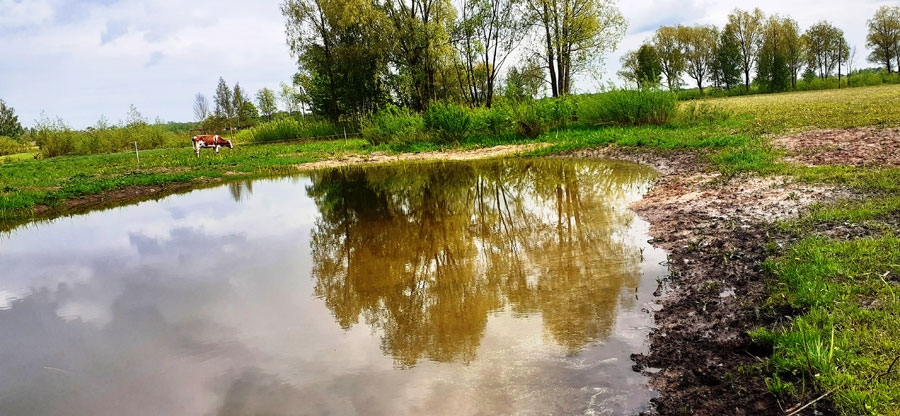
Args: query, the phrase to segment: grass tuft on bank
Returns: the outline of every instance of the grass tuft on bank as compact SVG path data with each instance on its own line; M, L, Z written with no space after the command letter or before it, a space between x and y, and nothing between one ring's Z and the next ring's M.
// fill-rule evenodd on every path
M793 393L808 398L811 392L832 392L836 409L842 414L897 414L900 401L900 322L900 238L889 233L883 235L845 240L816 237L807 238L794 245L781 256L768 262L766 267L779 278L772 292L771 302L776 308L789 308L803 312L773 331L761 330L751 334L758 341L774 345L772 385L777 387L773 393ZM796 380L787 387L773 383L777 380Z

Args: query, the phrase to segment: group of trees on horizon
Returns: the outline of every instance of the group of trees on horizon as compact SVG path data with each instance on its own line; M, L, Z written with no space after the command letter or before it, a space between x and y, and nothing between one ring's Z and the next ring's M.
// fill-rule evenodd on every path
M619 75L641 87L658 87L665 79L665 87L673 91L681 88L684 76L691 78L702 95L705 85L729 90L741 84L747 92L753 82L762 92L775 92L797 89L798 78L809 81L816 78L824 80L837 74L839 86L841 76L852 74L856 51L845 39L844 32L827 21L820 21L802 32L794 19L775 14L767 17L759 8L752 11L736 9L728 16L728 21L721 29L711 25L676 26L662 26L636 50L623 55ZM879 65L890 74L900 67L900 6L881 6L867 23L868 32L866 45L871 52L867 60Z
M598 68L605 53L613 50L625 33L626 21L612 0L460 0L455 4L448 0L284 0L280 8L286 20L287 42L299 68L293 82L307 94L312 112L334 121L344 118L358 119L388 104L393 104L421 112L433 101L453 101L475 107L492 107L497 90L502 90L513 97L534 95L545 84L554 98L571 93L574 79L578 74ZM507 75L503 89L499 84L505 67Z
M202 93L196 93L193 108L196 124L169 128L220 131L242 129L286 115L307 114L334 122L359 123L383 107L393 105L422 113L433 102L450 102L472 107L492 107L500 94L505 101L520 102L546 91L553 97L571 95L576 75L600 71L603 54L612 51L623 37L627 23L612 0L377 0L283 0L279 8L285 19L286 40L292 56L297 59L298 71L290 82L281 82L278 89L262 88L254 94L246 91L236 82L232 88L220 77L212 100ZM857 48L846 41L842 30L823 20L802 31L794 19L778 15L766 16L759 8L749 11L734 9L722 29L711 25L682 25L662 26L636 50L624 54L618 75L639 88L682 89L685 79L691 79L702 96L709 86L727 90L743 87L743 91L774 92L798 89L798 81L840 77L861 71L853 66ZM891 75L900 72L900 6L881 6L867 22L867 59ZM12 108L0 100L0 136L19 138L25 133Z

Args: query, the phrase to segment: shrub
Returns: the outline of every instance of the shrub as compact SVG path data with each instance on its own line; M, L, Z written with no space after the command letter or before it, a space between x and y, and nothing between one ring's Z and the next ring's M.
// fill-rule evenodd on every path
M0 136L0 156L4 156L24 152L25 148L22 144L13 139L9 137L4 136Z
M265 142L286 141L300 139L309 139L330 137L335 136L341 133L340 129L332 123L325 121L300 122L292 118L283 118L268 122L262 123L250 129L240 131L235 138L238 142L252 142L261 143Z
M76 147L75 133L60 119L53 121L48 119L44 119L37 122L32 133L32 136L35 142L41 150L43 157L51 157L69 154L74 154Z
M473 110L473 130L488 133L496 136L508 133L513 131L513 116L512 109L506 105L495 105L490 108L480 108Z
M549 128L564 128L572 121L576 119L577 115L577 105L575 100L567 95L563 97L544 99L535 102L537 109L541 114L541 117L549 123Z
M656 90L615 90L605 93L582 96L579 101L577 111L579 121L592 125L610 124L615 125L637 125L652 124L659 125L667 123L677 114L677 99L674 93Z
M384 108L372 115L368 120L363 122L361 134L369 143L376 146L383 144L408 144L425 139L424 131L425 127L422 116L405 108L397 107L392 105Z
M473 124L473 118L468 109L459 105L447 103L433 103L428 108L425 113L423 120L426 127L431 131L444 143L458 143L472 130Z
M548 131L550 122L546 119L546 115L539 107L536 102L530 103L520 104L513 107L513 113L515 121L517 134L531 138L535 138Z

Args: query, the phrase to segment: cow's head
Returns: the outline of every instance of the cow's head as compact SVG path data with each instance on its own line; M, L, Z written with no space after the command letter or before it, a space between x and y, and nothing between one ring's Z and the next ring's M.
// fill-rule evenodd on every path
M231 140L225 140L225 146L229 148L229 149L233 149L234 148L233 144Z

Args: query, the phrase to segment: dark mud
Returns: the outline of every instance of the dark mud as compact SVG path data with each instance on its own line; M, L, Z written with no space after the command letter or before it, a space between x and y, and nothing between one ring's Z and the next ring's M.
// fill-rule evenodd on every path
M650 334L650 352L633 356L636 370L649 374L652 388L658 392L650 414L669 415L781 415L796 403L779 403L766 387L763 359L772 354L771 346L755 345L747 334L754 329L773 326L776 313L763 309L767 296L766 283L771 277L763 270L762 262L787 242L771 224L776 220L795 216L808 204L834 198L838 191L798 184L781 177L720 177L699 153L608 148L578 151L574 156L625 159L655 166L662 174L651 192L633 208L650 223L654 244L668 251L670 275L658 290L661 308L654 313L656 327ZM821 401L800 414L830 414L828 401Z

